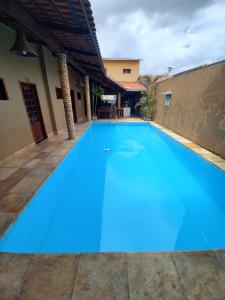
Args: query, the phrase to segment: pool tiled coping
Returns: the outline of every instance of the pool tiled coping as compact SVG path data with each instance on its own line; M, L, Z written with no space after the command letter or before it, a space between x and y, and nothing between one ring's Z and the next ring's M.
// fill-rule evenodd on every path
M153 121L152 121L148 123L156 127L174 139L196 153L201 156L205 159L212 163L224 171L225 171L225 160L219 156L196 144L189 140L178 134L173 132L173 131L166 128Z
M92 300L99 299L141 299L169 299L173 300L180 299L216 299L225 299L225 250L215 251L171 252L151 253L96 253L90 254L44 255L0 253L0 299L33 299L69 299L88 299ZM0 236L14 220L43 182L52 172L88 126L87 123L77 125L77 137L75 141L68 141L65 133L50 138L41 144L33 146L26 150L18 153L0 163ZM207 155L205 158L221 167L224 161L209 155L208 151L200 147L155 123L151 123L201 155ZM118 121L142 121L137 119L123 120Z

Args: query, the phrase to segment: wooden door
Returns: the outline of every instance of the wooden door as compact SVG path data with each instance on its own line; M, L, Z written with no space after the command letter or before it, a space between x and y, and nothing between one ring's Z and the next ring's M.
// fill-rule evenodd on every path
M70 90L71 98L73 112L74 122L75 124L77 122L77 118L76 107L75 98L74 91L72 90Z
M46 138L46 133L43 121L43 119L40 106L37 92L36 87L34 84L21 83L21 87L25 104L27 113L28 115L31 126L33 136L36 143L40 142Z

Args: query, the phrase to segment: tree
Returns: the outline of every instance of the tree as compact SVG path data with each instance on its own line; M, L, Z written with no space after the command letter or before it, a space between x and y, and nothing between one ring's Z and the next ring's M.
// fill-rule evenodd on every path
M155 111L156 95L156 87L155 83L157 79L157 78L150 75L149 74L148 80L149 78L149 84L150 82L148 89L142 96L139 102L136 103L135 108L140 107L142 116L147 118L152 119L153 113Z
M142 83L148 87L156 81L160 76L156 76L149 74L145 74L147 75L142 76Z
M93 89L93 92L95 96L94 99L94 116L96 119L96 114L98 99L99 97L101 100L101 96L104 95L104 90L101 86L95 85Z

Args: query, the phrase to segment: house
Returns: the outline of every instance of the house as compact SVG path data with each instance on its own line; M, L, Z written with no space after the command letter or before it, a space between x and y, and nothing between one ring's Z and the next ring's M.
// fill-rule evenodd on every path
M139 82L140 72L140 65L141 61L140 59L118 58L103 58L103 62L106 74L110 78L116 81L125 91L121 94L119 94L118 102L118 106L126 107L130 107L131 115L136 115L140 113L135 109L135 105L140 99L142 93L146 91L146 86Z
M10 1L1 1L0 8L0 127L0 160L35 143L39 143L54 134L59 134L67 127L69 138L74 139L75 127L74 123L86 120L91 120L93 86L100 85L109 93L116 94L124 89L115 82L106 77L97 39L95 25L89 1L74 1L70 0L60 1L36 0L32 1L20 0Z

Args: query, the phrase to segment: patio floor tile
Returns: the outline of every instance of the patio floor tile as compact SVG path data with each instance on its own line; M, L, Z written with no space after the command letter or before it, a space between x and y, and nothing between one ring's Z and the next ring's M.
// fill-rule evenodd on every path
M55 165L51 164L48 164L44 165L39 165L38 168L36 168L32 169L30 173L29 174L30 177L34 178L43 177L41 176L46 176L46 177L50 175L53 171L55 169Z
M55 145L50 145L44 148L43 148L42 152L48 152L49 153L53 151L57 148L58 145L57 144Z
M0 212L12 212L17 213L21 211L21 210L26 204L32 196L32 194L16 194L10 193L12 194L7 194L1 197L0 198Z
M36 192L37 190L44 181L46 178L46 176L42 176L35 178L34 178L30 176L28 177L29 176L25 177L16 184L10 191L12 193L26 193L30 194Z
M16 299L25 300L71 300L71 298L75 273L79 256L75 255L34 255L30 263L23 279L22 286L19 294Z
M171 258L170 254L166 253L127 253L127 263L128 273L129 287L130 299L133 300L145 299L148 300L164 299L169 300L176 300L186 299L181 282L177 273L175 267Z
M10 167L17 168L21 167L27 163L32 159L29 158L14 158L8 162L4 165L2 166L6 167Z
M21 154L16 155L18 156L18 158L32 159L34 158L39 154L37 152L27 151Z
M65 142L64 142L61 147L64 148L69 149L73 147L73 144Z
M9 193L10 189L11 189L24 177L29 173L29 169L18 168L20 169L17 170L5 180L1 182L0 183L0 195L2 194Z
M41 160L42 159L38 159L36 158L34 159L33 159L24 165L23 168L35 168L40 164Z
M13 300L17 299L16 296L20 290L21 282L22 279L29 263L31 258L31 255L19 255L7 253L0 253L0 299L3 300Z
M17 215L14 213L10 213L0 212L0 238L8 228L10 225L15 219Z
M59 155L63 156L68 153L68 149L64 148L60 148L60 146L58 149L53 151L51 154L52 155L57 155L55 156Z
M41 143L37 145L33 146L33 149L32 147L31 152L47 152L47 153L51 152L55 150L59 144L59 142L55 142L53 141L52 143L51 138L49 140L47 139Z
M91 300L104 299L113 299L124 300L129 299L128 290L128 285L126 263L125 253L98 253L96 254L81 254L78 265L77 273L76 274L74 287L72 300L91 299Z
M48 156L43 160L42 160L41 164L43 165L47 165L51 164L54 165L58 165L58 164L63 158L63 156L61 155L53 155L51 154Z
M36 159L44 159L50 154L47 152L39 152L35 158Z
M4 180L6 179L15 172L18 168L11 168L4 167L0 168L0 180Z
M197 252L179 253L172 253L176 267L181 279L188 300L225 300L225 274L220 265L214 253L205 251L195 251Z
M219 262L221 267L222 267L222 268L225 273L225 251L224 249L222 250L215 251L216 256Z

